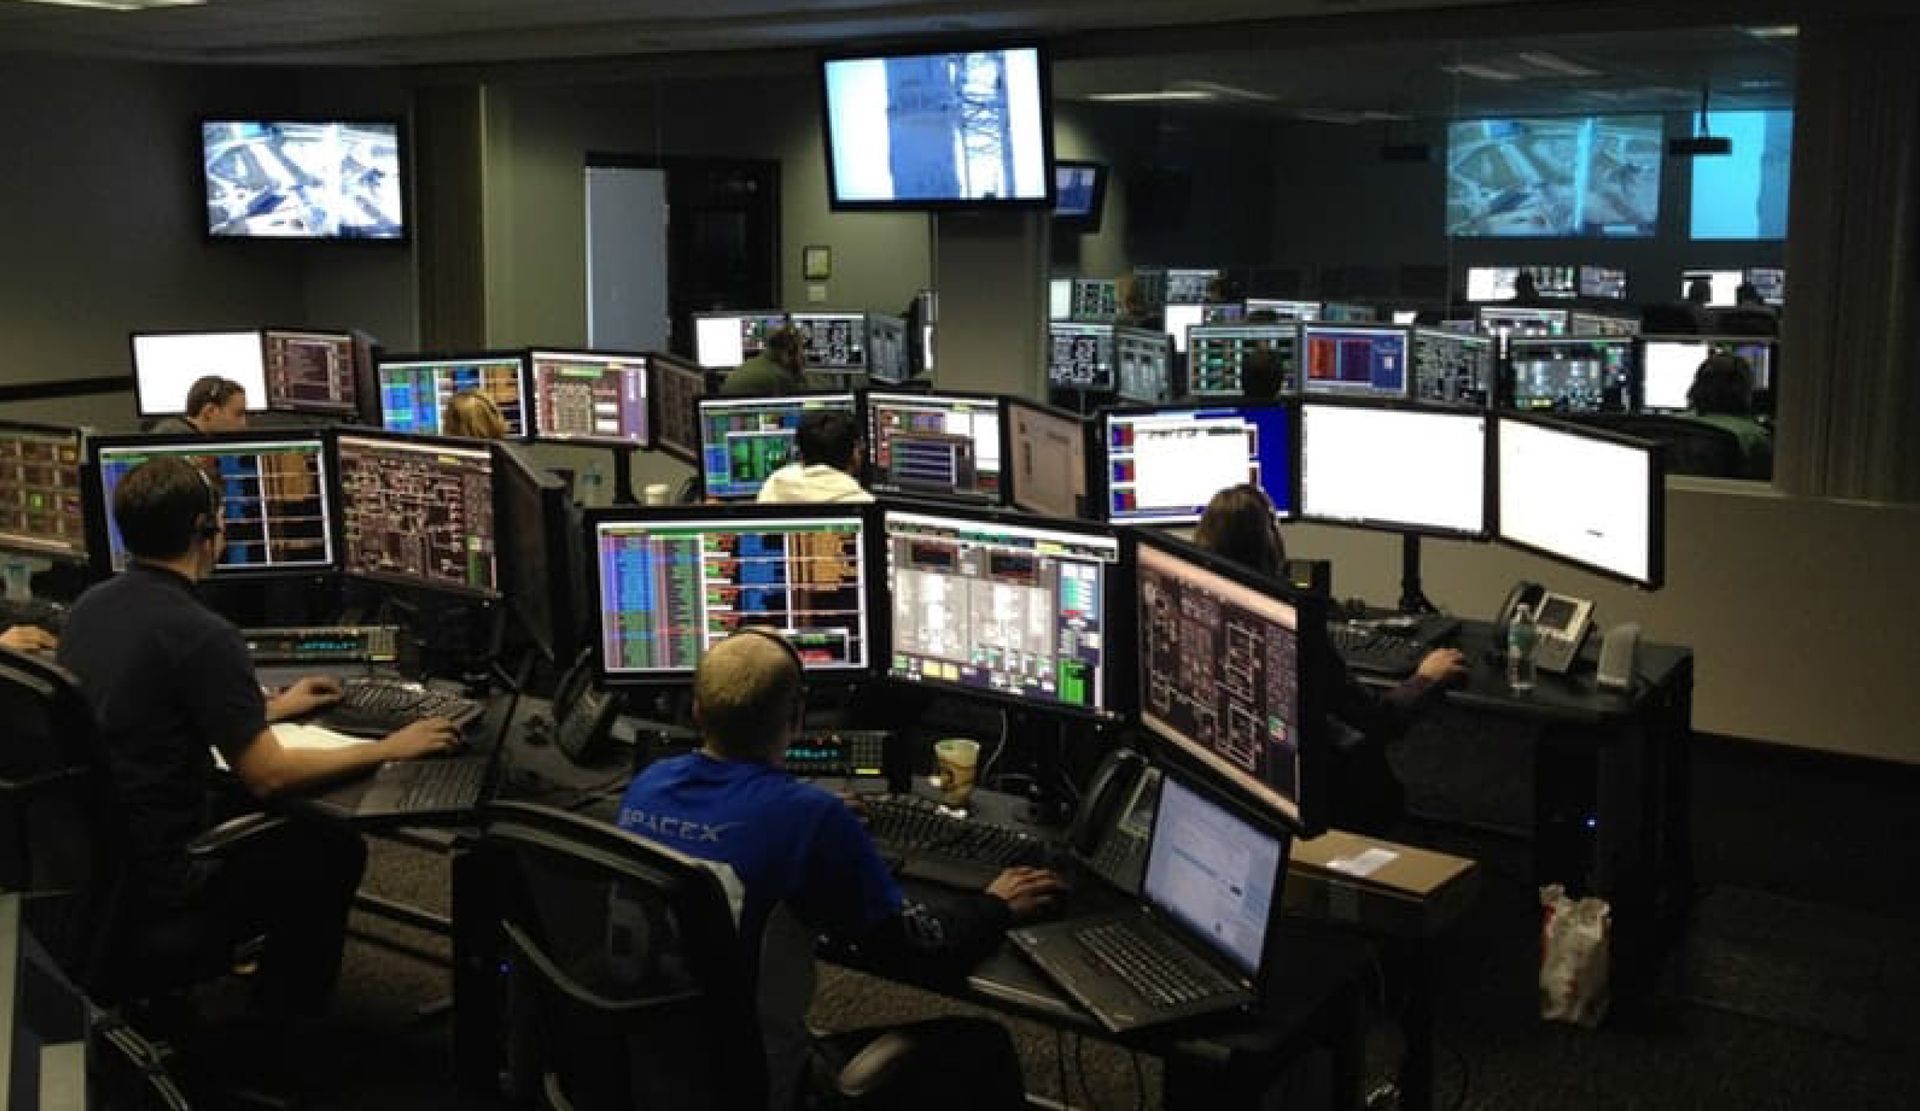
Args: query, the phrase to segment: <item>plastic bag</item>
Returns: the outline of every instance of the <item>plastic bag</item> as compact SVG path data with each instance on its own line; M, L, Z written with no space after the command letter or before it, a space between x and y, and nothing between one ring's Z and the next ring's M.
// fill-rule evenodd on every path
M1539 983L1541 1018L1570 1022L1593 1028L1605 1019L1610 1000L1611 909L1605 901L1594 897L1573 900L1567 897L1561 884L1542 886L1540 893L1542 913Z

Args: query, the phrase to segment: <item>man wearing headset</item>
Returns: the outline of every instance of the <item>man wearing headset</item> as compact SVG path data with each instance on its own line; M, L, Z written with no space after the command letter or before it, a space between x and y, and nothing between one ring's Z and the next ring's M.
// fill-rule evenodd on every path
M205 434L246 430L248 426L246 389L239 383L216 375L208 375L198 379L189 387L183 415L164 417L152 423L148 431L158 434Z
M217 562L224 540L221 499L204 471L182 459L161 457L138 466L121 480L113 495L113 517L132 560L126 571L84 593L69 612L57 659L76 676L94 712L129 844L134 921L203 915L237 941L265 932L268 939L253 1003L265 1019L311 1017L324 1009L338 975L347 911L365 863L365 847L353 832L297 820L276 832L260 858L214 862L189 860L188 844L222 818L211 749L218 749L244 789L259 800L373 768L384 762L444 752L458 741L452 724L438 719L417 722L381 740L332 750L285 748L268 724L307 714L338 699L341 688L330 679L304 679L269 700L262 694L240 631L201 602L194 589Z
M958 898L938 914L905 899L854 811L839 797L785 773L780 765L789 744L800 729L804 709L803 668L798 652L776 632L746 629L710 647L694 677L693 713L704 747L694 754L654 763L635 777L622 801L620 827L686 854L729 866L745 892L739 925L749 961L755 959L771 908L783 904L808 930L859 946L868 962L881 966L960 976L998 943L1006 925L1048 907L1062 887L1053 872L1034 868L1008 868L979 895ZM939 1045L962 1058L959 1073L948 1071L943 1085L933 1083L926 1106L1004 1106L993 1096L1018 1092L1018 1076L996 1078L985 1061L1012 1056L998 1028L958 1025L916 1042ZM783 1067L769 1043L770 1072ZM776 1089L790 1077L774 1076Z

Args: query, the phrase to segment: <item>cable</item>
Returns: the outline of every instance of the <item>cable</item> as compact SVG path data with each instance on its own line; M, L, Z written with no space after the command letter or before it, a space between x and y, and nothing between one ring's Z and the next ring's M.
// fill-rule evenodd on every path
M982 786L991 784L991 771L1005 749L1009 736L1009 716L1006 709L999 709L1000 735L997 743L988 759L982 766L977 779Z
M1099 1104L1090 1088L1087 1071L1084 1061L1084 1053L1085 1039L1076 1034L1073 1035L1075 1064L1079 1077L1079 1085L1088 1107L1095 1111L1099 1111Z
M1134 1076L1135 1098L1134 1106L1136 1111L1146 1111L1146 1086L1143 1067L1139 1052L1135 1050L1129 1050Z

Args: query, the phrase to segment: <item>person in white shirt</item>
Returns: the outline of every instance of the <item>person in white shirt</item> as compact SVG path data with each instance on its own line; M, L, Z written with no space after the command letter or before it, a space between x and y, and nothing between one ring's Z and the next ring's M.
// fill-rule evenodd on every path
M762 503L865 503L874 500L853 476L861 470L863 451L854 417L845 411L822 409L808 412L801 417L795 436L800 461L782 467L767 478L756 499Z

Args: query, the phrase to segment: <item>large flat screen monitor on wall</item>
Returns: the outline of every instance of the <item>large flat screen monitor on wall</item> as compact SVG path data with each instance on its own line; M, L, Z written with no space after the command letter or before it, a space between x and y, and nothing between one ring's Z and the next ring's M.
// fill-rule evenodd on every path
M1586 428L1506 415L1498 417L1497 441L1498 537L1501 541L1649 589L1658 589L1664 582L1664 465L1658 446ZM1570 482L1578 482L1578 496L1569 496Z
M1055 162L1056 202L1053 214L1058 227L1063 230L1091 234L1100 231L1108 167L1098 163L1061 160Z
M206 236L216 240L277 239L338 241L405 241L408 237L403 129L399 121L251 120L204 120L200 126Z
M1039 45L1024 45L964 51L829 57L821 62L830 203L834 209L1047 207L1054 201L1047 59Z
M1482 118L1449 125L1447 204L1448 234L1458 237L1575 237L1646 238L1657 234L1664 140L1662 116L1654 115Z

